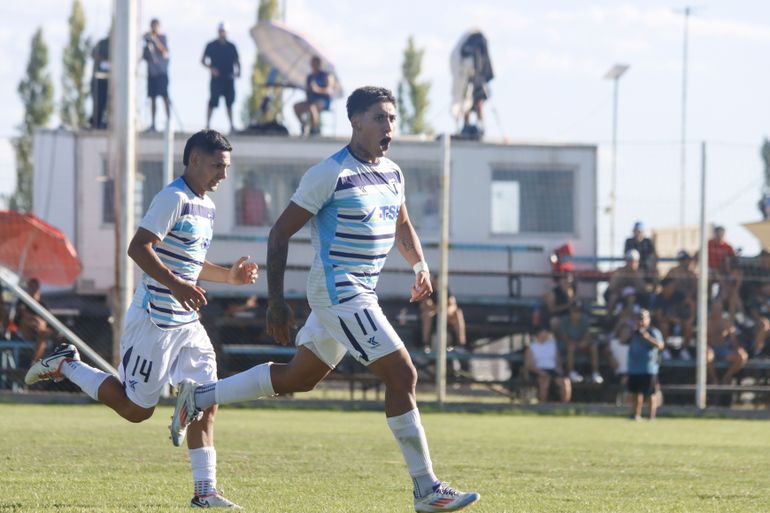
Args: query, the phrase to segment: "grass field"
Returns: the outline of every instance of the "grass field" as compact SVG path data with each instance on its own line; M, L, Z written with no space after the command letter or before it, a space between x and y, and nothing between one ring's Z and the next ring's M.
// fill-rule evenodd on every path
M463 489L479 490L483 500L469 510L475 513L536 512L685 512L770 511L770 476L767 423L759 421L680 419L634 422L619 418L430 413L423 415L437 475ZM132 426L99 405L0 405L0 426L4 441L0 445L0 512L75 511L189 511L191 484L186 450L171 447L166 427L171 408L160 408L149 422ZM364 412L221 409L217 425L218 476L229 497L254 513L388 513L412 511L409 478L382 414Z

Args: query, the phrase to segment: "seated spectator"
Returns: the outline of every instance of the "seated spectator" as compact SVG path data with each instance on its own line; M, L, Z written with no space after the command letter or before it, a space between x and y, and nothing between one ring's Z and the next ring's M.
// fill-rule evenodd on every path
M678 263L675 267L671 268L666 275L666 278L673 280L675 289L691 301L695 301L697 296L697 275L692 269L692 264L693 260L691 255L685 250L680 250L677 254L676 258Z
M744 367L748 359L748 354L738 343L736 328L730 316L724 316L722 300L716 300L711 304L707 324L707 342L709 347L707 357L709 379L712 383L729 384L735 374ZM721 379L718 380L714 362L728 362L728 367Z
M633 227L633 233L631 238L626 239L623 252L625 255L632 249L637 251L640 256L639 268L645 280L653 283L657 281L658 274L657 265L658 257L654 243L649 237L645 237L643 224L637 220Z
M556 340L546 328L541 326L535 328L533 340L525 350L524 359L524 370L535 375L538 382L538 401L547 402L551 383L553 382L558 388L560 400L564 403L571 401L571 382L563 376Z
M695 305L692 300L676 289L676 284L673 279L666 277L661 282L661 291L653 297L651 307L654 324L660 331L664 341L673 346L678 346L680 351L689 351L690 343L692 338L695 315ZM681 344L674 344L670 341L670 337L681 337Z
M557 324L556 337L566 354L567 366L567 374L570 381L578 383L583 381L583 377L574 369L574 357L576 349L590 356L592 373L591 379L594 383L601 384L605 381L599 372L598 347L590 332L590 320L587 314L583 311L582 306L579 302L573 302L570 306L569 315L562 317Z
M42 358L50 349L52 333L47 323L38 315L27 308L21 311L17 318L18 319L16 329L10 335L10 340L28 342L33 349L33 353L29 362L16 362L20 366L25 367Z
M652 421L656 416L657 402L656 394L658 382L659 360L659 355L665 346L660 332L655 328L650 326L650 315L646 309L641 309L637 315L634 325L626 324L621 328L620 340L628 345L628 369L627 388L632 397L632 419L637 420L641 419L643 400L647 399L649 403L649 417Z
M570 307L576 300L576 287L572 273L565 273L553 277L554 284L553 288L545 294L546 318L542 321L545 326L547 322L550 327L551 331L555 331L561 318L568 316Z
M746 317L742 316L742 321L740 324L740 330L744 337L744 343L747 351L750 356L759 356L763 354L767 344L767 340L770 335L770 319L763 313L758 305L750 305L746 310Z
M429 351L431 348L431 337L433 329L435 329L435 320L437 316L439 304L438 287L437 283L433 281L433 293L420 302L421 334L421 341L424 350ZM458 306L456 298L452 295L450 290L447 288L447 324L451 328L454 335L454 341L456 345L465 348L466 346L466 332L464 315L462 309Z
M646 286L639 268L640 262L640 255L637 250L632 249L625 253L625 265L612 272L609 282L606 297L609 312L613 311L618 303L622 298L622 294L623 290L629 287L634 289L639 300L644 306L647 297Z
M320 113L330 108L334 86L334 75L331 74L321 69L321 59L317 56L313 56L310 61L311 69L311 73L307 75L306 82L306 100L295 104L294 109L296 115L301 124L301 132L304 136L306 129L309 129L309 135L316 135L320 134Z

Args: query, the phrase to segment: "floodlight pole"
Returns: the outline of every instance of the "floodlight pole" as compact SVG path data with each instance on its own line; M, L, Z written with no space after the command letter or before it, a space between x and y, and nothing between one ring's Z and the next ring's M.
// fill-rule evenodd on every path
M682 73L681 112L680 155L680 215L679 246L683 247L685 240L684 232L685 226L686 204L685 206L686 196L686 122L687 100L688 57L688 32L689 18L692 11L691 7L687 6L683 11L684 17L683 50Z
M701 142L701 173L700 196L700 239L697 305L696 368L696 388L695 407L703 411L706 407L706 369L707 335L708 270L708 254L706 228L706 142Z
M613 92L613 110L612 133L611 181L610 202L610 225L609 230L610 234L610 256L615 256L615 239L617 196L617 133L619 80L629 68L629 65L615 64L605 75L604 79L612 79L614 83Z
M446 397L446 352L447 344L448 272L449 224L449 197L451 165L451 140L449 134L445 133L442 138L442 171L440 183L441 199L441 228L439 246L438 294L439 300L437 319L437 342L434 350L436 365L436 392L438 405L443 405Z

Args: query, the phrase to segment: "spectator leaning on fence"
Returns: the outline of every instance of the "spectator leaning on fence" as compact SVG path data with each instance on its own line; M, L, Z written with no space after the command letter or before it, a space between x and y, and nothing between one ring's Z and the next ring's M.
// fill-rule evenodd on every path
M547 401L550 388L552 382L557 386L561 402L569 402L571 398L571 382L563 376L562 368L556 341L550 331L543 326L535 327L532 341L525 351L525 370L535 375L538 382L538 399L541 403Z

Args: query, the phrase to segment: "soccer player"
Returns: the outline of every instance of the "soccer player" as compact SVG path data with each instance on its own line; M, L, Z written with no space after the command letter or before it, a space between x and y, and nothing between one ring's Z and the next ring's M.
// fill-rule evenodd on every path
M203 130L188 138L183 154L184 174L160 191L154 199L129 245L128 254L145 273L127 313L120 347L121 359L118 378L82 363L74 345L63 345L31 367L24 380L29 384L46 379L69 379L95 400L101 401L130 422L141 422L151 417L163 386L170 381L176 385L184 378L205 381L217 380L215 352L205 330L199 321L198 309L206 303L205 291L195 283L201 280L241 285L255 283L258 267L244 255L230 269L207 262L205 257L212 238L215 206L207 193L215 191L227 176L232 147L224 136L214 130ZM190 428L188 445L195 490L191 505L195 507L239 507L216 491L216 454L213 444L213 426L216 407L208 407Z
M267 260L269 300L267 315L267 332L282 344L287 345L294 316L284 299L284 279L289 238L310 220L315 257L308 278L307 295L312 311L296 339L297 353L288 364L266 363L222 380L198 384L182 381L171 428L180 430L171 437L179 438L187 424L194 421L196 411L223 404L313 389L340 361L347 350L383 381L386 387L385 408L388 424L401 450L414 486L414 507L417 512L457 511L479 500L479 494L459 492L438 480L433 470L425 434L415 400L416 372L408 352L380 308L375 288L387 254L394 243L416 273L410 301L420 301L432 292L429 272L419 241L410 221L404 201L404 177L399 167L384 155L390 146L395 126L396 113L395 98L389 90L378 87L363 87L353 91L346 104L352 128L350 144L306 172L289 204L275 223L269 235Z

